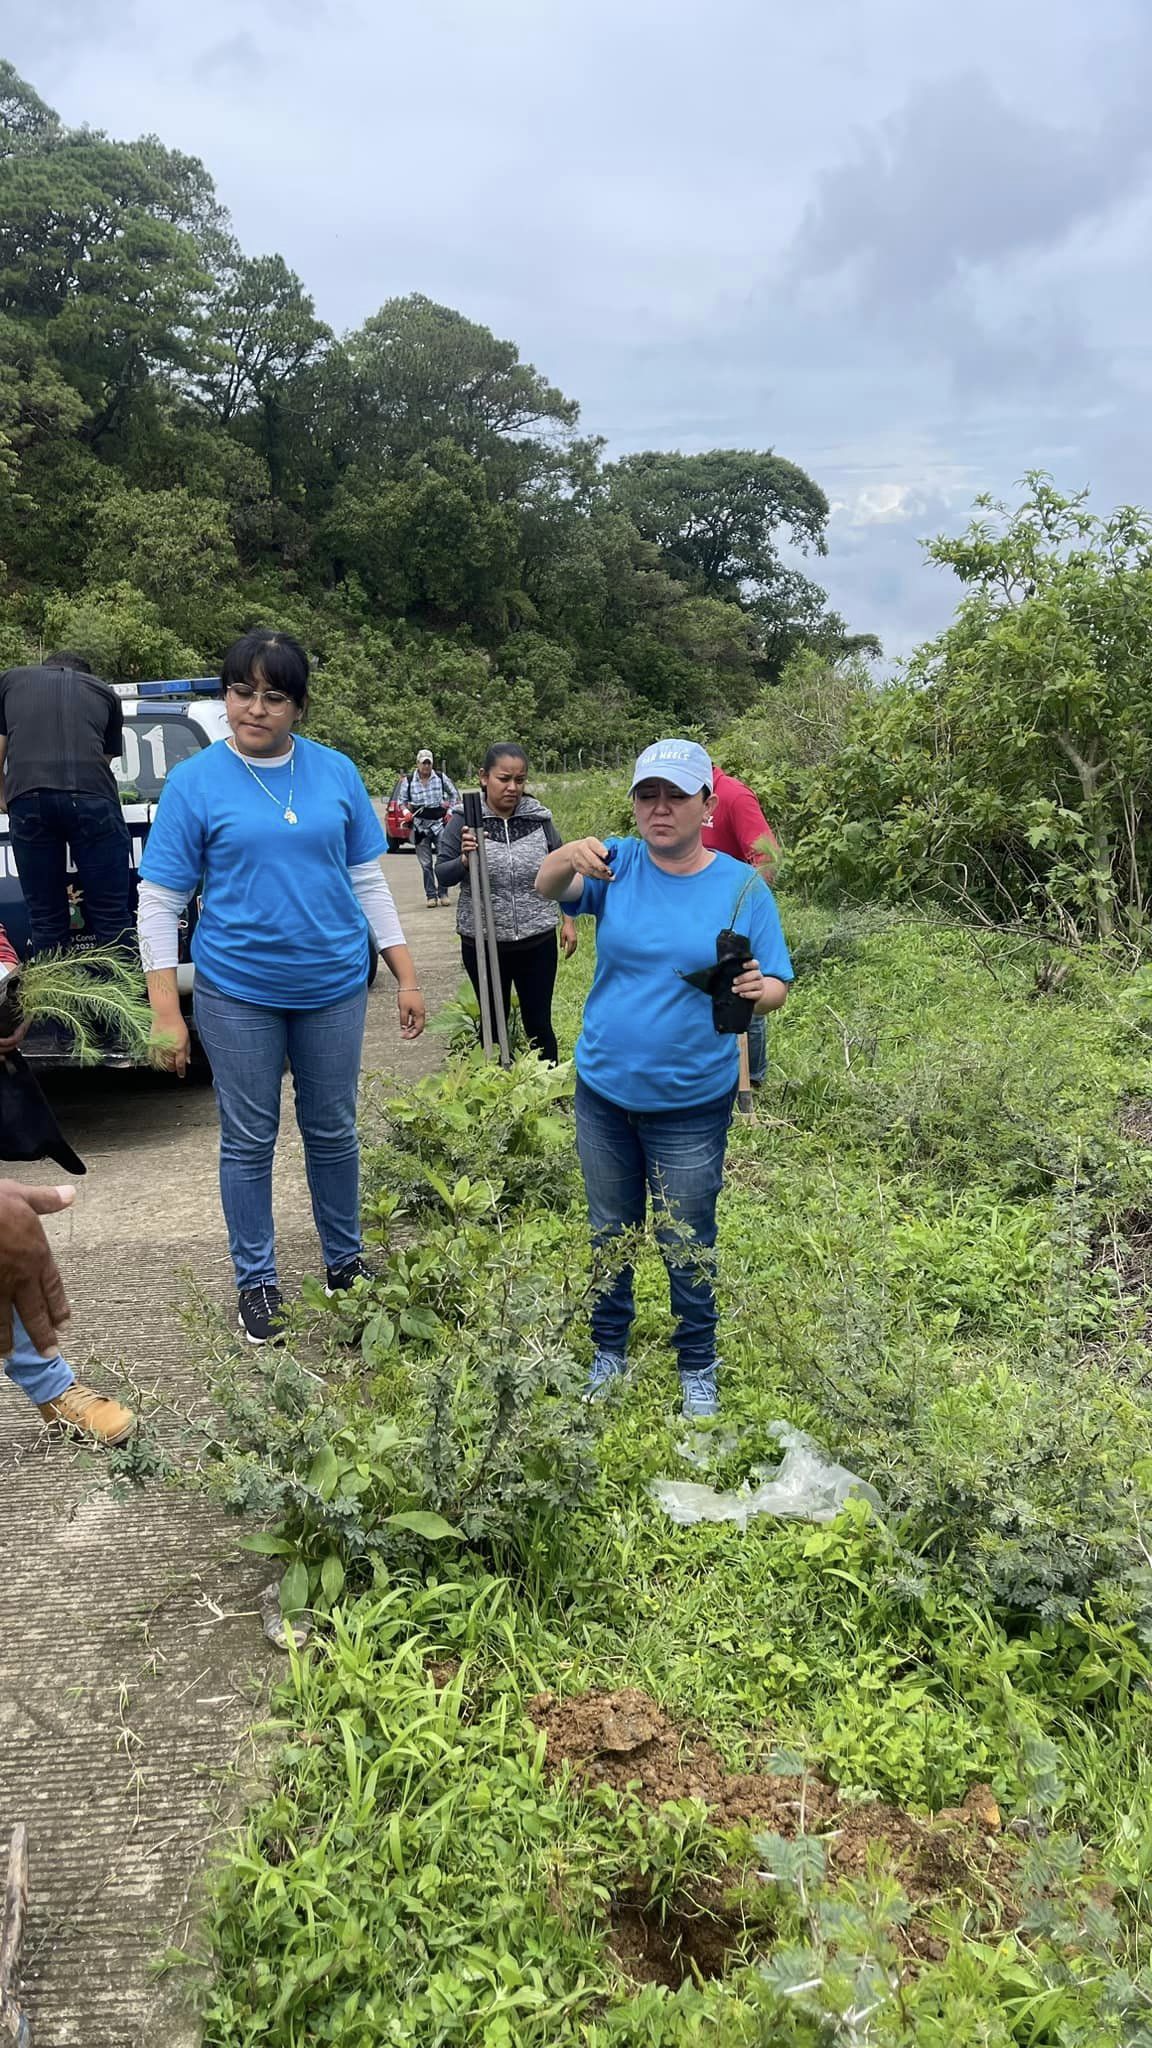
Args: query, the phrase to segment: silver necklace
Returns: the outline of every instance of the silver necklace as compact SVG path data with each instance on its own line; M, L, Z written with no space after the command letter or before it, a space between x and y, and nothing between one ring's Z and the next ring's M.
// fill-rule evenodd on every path
M288 759L290 767L290 779L287 805L282 809L282 818L290 825L295 825L299 820L293 806L295 747L294 741ZM281 800L267 785L257 773L245 755L233 745L232 750L264 792L279 808Z

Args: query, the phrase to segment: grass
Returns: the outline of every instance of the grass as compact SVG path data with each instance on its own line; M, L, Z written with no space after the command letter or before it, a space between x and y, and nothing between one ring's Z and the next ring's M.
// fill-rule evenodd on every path
M714 1444L715 1478L731 1485L773 1456L772 1421L797 1422L883 1495L884 1516L854 1503L834 1522L673 1527L649 1497L654 1475L697 1476L680 1454L663 1269L649 1251L640 1260L636 1370L624 1397L603 1412L594 1467L563 1500L552 1484L565 1407L549 1346L587 1351L577 1310L586 1271L581 1216L549 1103L535 1104L527 1071L503 1106L462 1068L395 1113L370 1174L403 1178L419 1254L390 1255L379 1289L390 1337L367 1340L359 1376L332 1361L329 1394L353 1441L389 1417L424 1447L403 1470L404 1494L440 1507L450 1486L500 1412L499 1335L518 1356L536 1344L541 1431L496 1472L470 1540L363 1546L322 1627L276 1700L277 1781L215 1883L208 2048L502 2044L985 2043L1051 2048L1148 2042L1152 1764L1152 1397L1144 1302L1125 1285L1125 1253L1149 1207L1149 1151L1124 1133L1125 1104L1152 1091L1152 1043L1121 971L1087 952L1056 985L1030 941L884 917L837 918L784 906L802 976L770 1043L771 1072L753 1125L733 1131L720 1239L726 1434ZM879 1820L875 1856L853 1881L824 1867L835 1830L801 1851L710 1822L704 1810L587 1789L551 1767L527 1707L543 1691L568 1699L594 1688L639 1687L733 1769L813 1773L850 1800L926 1817L988 1784L1003 1815L1000 1894L982 1921L976 1878L915 1907ZM639 1899L684 1979L636 1983L618 1928ZM591 965L588 938L559 981L560 1037L570 1047ZM702 1972L685 1930L707 1920L728 1930L722 1967Z

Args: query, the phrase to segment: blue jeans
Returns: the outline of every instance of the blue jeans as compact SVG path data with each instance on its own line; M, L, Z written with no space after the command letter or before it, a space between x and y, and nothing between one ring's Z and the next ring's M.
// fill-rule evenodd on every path
M680 1372L699 1372L715 1365L717 1313L713 1284L716 1214L734 1092L695 1107L658 1112L628 1111L604 1098L577 1079L575 1099L576 1140L585 1183L593 1242L600 1247L644 1221L647 1197L651 1195L657 1237L668 1269L671 1301L676 1323L674 1341ZM624 1356L634 1315L633 1272L628 1264L601 1291L592 1310L591 1325L596 1348Z
M220 1186L237 1286L241 1291L276 1281L272 1188L272 1168L280 1115L282 1076L286 1059L293 1075L297 1122L302 1136L314 1218L327 1267L338 1268L356 1257L362 1249L359 1210L359 1149L356 1119L358 1082L367 1000L366 987L335 1003L315 1009L281 1009L252 1004L226 995L198 974L194 994L194 1023L211 1065L221 1124Z
M67 850L71 851L82 896L86 936L99 945L119 943L132 929L130 837L119 802L113 797L41 789L14 798L9 807L10 839L30 922L33 948L36 953L65 949L70 943L71 916L67 890Z
M74 1381L72 1369L59 1353L53 1361L43 1358L36 1349L18 1315L13 1313L13 1348L3 1363L7 1374L35 1404L40 1405L58 1398Z
M751 1085L761 1086L766 1078L767 1066L767 1018L763 1015L754 1015L749 1024L747 1035L749 1059L749 1074Z
M440 881L437 863L439 851L439 835L414 834L414 843L417 856L422 872L426 900L434 900L439 896L443 900L447 900L448 890Z

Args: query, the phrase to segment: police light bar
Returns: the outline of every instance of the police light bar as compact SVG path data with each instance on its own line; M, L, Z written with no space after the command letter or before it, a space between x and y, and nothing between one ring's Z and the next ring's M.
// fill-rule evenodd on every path
M134 686L120 686L123 694L152 698L177 697L206 694L220 694L220 681L218 676L192 679L179 679L144 681Z

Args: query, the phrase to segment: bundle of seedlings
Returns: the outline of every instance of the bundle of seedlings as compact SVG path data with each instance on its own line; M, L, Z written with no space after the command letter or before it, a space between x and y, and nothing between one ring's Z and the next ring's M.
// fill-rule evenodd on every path
M109 1054L145 1062L153 1056L150 1013L140 968L115 947L41 957L28 964L21 963L7 947L0 961L0 1046L9 1046L0 1055L0 1157L9 1160L52 1159L72 1173L83 1174L86 1168L60 1131L50 1106L18 1045L11 1044L24 1027L47 1026L81 1064L95 1064Z
M110 1052L145 1064L153 1057L150 1036L152 1023L143 976L137 961L115 946L41 955L31 962L0 963L0 1042L14 1035L21 1025L51 1027L68 1045L69 1053L82 1065L96 1064Z

